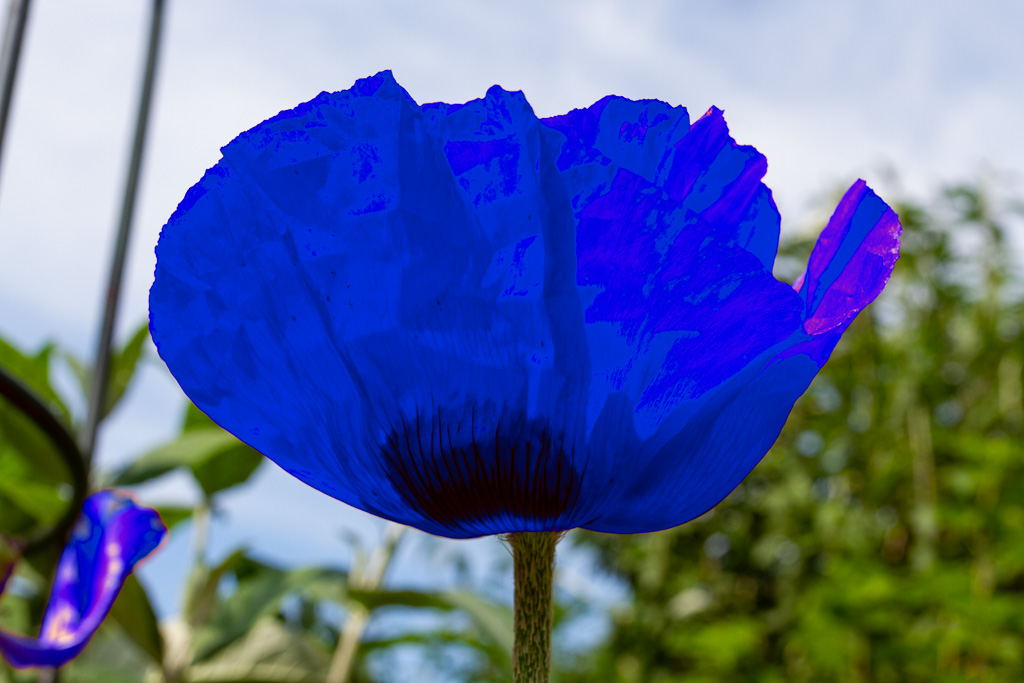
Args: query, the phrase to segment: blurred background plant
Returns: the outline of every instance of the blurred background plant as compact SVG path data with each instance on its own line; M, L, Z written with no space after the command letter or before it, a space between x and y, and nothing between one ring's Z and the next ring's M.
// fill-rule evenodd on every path
M765 460L724 504L686 526L656 534L622 537L573 532L563 547L599 558L591 573L614 576L628 598L613 611L607 637L596 646L567 646L568 635L593 626L593 610L558 582L555 681L927 681L1024 680L1024 459L1021 452L1024 291L1011 238L1020 235L1022 205L997 177L985 175L923 196L878 188L898 205L906 237L892 285L850 329ZM185 476L200 494L193 505L157 505L174 538L191 537L190 566L177 611L158 621L153 594L165 588L130 579L106 623L82 656L62 672L15 673L0 663L0 681L191 681L254 682L403 680L411 669L430 681L508 681L511 632L510 596L466 580L443 590L392 588L386 576L404 534L390 526L374 546L350 537L348 564L285 565L242 546L229 553L210 553L208 531L230 494L251 482L263 459L189 405L177 436L114 467L93 462L96 429L115 413L152 352L144 324L115 344L111 324L104 324L96 355L89 361L57 342L26 350L0 338L0 366L9 382L0 403L0 574L17 548L8 539L28 540L29 548L0 600L0 627L21 633L36 632L65 526L88 490L109 486L133 487ZM127 240L142 153L152 69L146 69L119 227ZM8 110L28 1L15 0L6 28L2 113ZM797 276L814 240L789 237L781 245L777 276L790 282ZM154 0L148 44L155 65L161 1ZM493 584L511 585L507 566L499 566ZM116 313L117 294L105 300L105 316ZM108 380L97 398L96 377Z

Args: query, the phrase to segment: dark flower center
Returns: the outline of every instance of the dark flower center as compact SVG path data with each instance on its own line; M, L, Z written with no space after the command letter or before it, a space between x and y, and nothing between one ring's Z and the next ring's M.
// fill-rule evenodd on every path
M565 448L565 440L539 421L474 407L457 414L438 408L430 415L420 415L393 428L381 448L386 473L398 492L427 518L447 528L480 533L558 530L579 499L581 473L574 464L574 448Z

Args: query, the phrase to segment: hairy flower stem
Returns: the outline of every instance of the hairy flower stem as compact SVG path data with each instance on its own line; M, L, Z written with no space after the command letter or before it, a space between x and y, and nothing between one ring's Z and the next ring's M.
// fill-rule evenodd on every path
M554 563L555 547L562 534L554 532L516 533L510 537L513 556L514 572L514 622L513 683L548 683L551 658L552 602L552 582Z

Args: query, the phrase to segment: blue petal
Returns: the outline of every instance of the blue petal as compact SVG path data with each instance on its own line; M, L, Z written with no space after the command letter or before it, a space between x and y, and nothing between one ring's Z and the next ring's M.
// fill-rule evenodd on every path
M751 147L737 145L730 136L720 111L714 108L689 128L684 110L656 102L636 102L608 97L590 108L544 121L567 136L558 162L577 210L577 281L583 296L592 373L587 420L588 434L620 411L605 412L608 405L627 406L627 425L601 429L618 446L675 433L700 407L707 394L791 335L800 327L802 302L787 285L777 282L771 274L778 243L779 216L767 188L760 182L767 168L765 158ZM592 438L591 449L607 450ZM645 125L653 119L661 127Z
M766 270L771 270L778 248L780 217L769 190L761 181L767 169L766 159L752 147L737 145L729 135L721 110L713 108L690 127L686 110L653 100L633 101L618 97L607 97L586 109L575 110L565 115L545 119L544 123L567 136L558 163L577 210L608 190L621 168L664 189L683 211L693 211L715 226L721 236L727 236L759 259Z
M438 534L467 537L540 525L564 526L574 506L540 522L499 506L473 520L437 505L454 505L479 478L493 479L499 466L522 483L534 476L521 452L556 446L571 455L532 463L554 477L578 478L571 453L586 454L582 418L590 369L584 342L582 309L574 278L574 219L554 161L562 138L538 122L522 95L493 88L485 98L462 106L428 105L421 108L386 73L273 118L224 147L224 157L188 195L162 232L150 305L152 334L163 359L190 398L216 421L311 486L361 509ZM476 448L517 425L528 432L518 458L476 457Z
M675 423L673 419L663 421L659 436L640 446L642 451L654 446L657 450L643 462L647 463L618 482L622 494L599 520L586 526L592 530L617 533L638 533L674 527L701 515L726 497L749 473L776 440L794 404L829 357L838 340L855 316L879 294L898 257L900 226L896 215L860 180L845 195L814 248L800 294L805 301L802 326L787 339L769 349L709 395L679 429L663 433Z
M564 115L543 119L544 124L566 136L556 163L565 180L575 207L599 194L608 187L617 171L622 168L653 182L665 163L668 151L689 131L688 110L655 100L632 101L621 97L608 96L588 108L574 110Z
M901 232L899 221L893 210L871 191L863 180L858 180L845 194L811 254L807 271L801 278L799 289L805 304L805 329L809 334L818 335L840 327L844 329L855 315L877 297L888 280L898 256Z
M139 506L122 493L106 490L92 495L85 502L70 541L62 553L38 638L23 637L0 631L0 652L13 668L63 666L81 652L109 612L123 584L136 565L158 546L167 532L155 510Z
M593 421L607 394L623 391L634 408L634 426L641 440L651 437L673 411L693 412L699 399L799 328L801 301L789 286L775 280L758 259L710 224L637 176L620 171L611 190L580 211L577 239L578 281L584 295L586 328L593 366L589 419Z
M685 138L675 146L671 162L659 182L665 187L670 197L683 203L684 208L700 214L723 238L727 237L756 256L767 270L771 270L777 252L780 218L769 190L761 181L767 170L767 160L754 147L738 145L730 136L721 110L713 108L694 124Z

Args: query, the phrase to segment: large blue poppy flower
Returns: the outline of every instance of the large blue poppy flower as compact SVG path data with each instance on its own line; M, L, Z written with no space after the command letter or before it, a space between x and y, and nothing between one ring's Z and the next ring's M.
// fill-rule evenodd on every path
M0 631L0 654L12 667L61 667L79 655L107 615L128 576L139 562L155 550L166 534L166 528L155 510L137 505L127 494L105 489L87 498L58 564L55 578L38 639Z
M245 132L221 150L224 157L190 190L161 233L150 303L151 330L160 354L187 395L214 420L310 486L367 512L449 538L582 527L605 532L646 532L679 525L712 508L742 481L776 439L796 399L804 392L849 323L881 291L898 255L900 228L896 215L860 181L848 191L818 242L800 287L773 278L780 218L763 178L765 157L732 140L717 108L691 125L683 107L611 97L566 115L539 121L522 94L493 87L484 98L461 105L417 104L385 71L341 93L324 93Z

